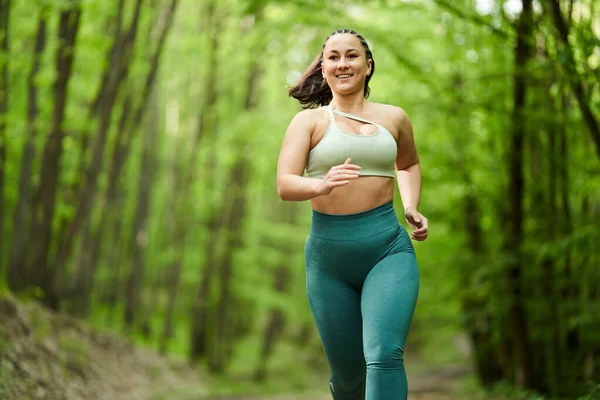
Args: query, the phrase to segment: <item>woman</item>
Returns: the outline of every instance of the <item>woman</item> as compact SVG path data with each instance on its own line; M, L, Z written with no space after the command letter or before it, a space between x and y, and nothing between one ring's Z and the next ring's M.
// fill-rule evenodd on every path
M426 240L428 233L428 220L416 210L420 197L421 173L409 118L401 108L367 101L369 90L368 84L375 71L375 64L366 40L353 30L343 29L332 33L326 40L320 53L289 93L306 108L292 119L283 141L278 163L277 187L281 199L295 201L310 200L312 204L312 227L305 245L307 289L308 300L331 370L330 387L334 400L394 400L407 398L407 384L403 361L403 350L416 303L419 285L419 273L412 243L406 230L399 224L392 205L396 175L407 221L413 230L410 236L417 241Z

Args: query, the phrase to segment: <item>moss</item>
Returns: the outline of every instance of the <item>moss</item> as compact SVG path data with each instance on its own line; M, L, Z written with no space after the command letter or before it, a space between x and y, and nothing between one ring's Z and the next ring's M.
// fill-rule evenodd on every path
M47 316L38 308L32 308L29 314L31 327L34 332L34 337L37 342L40 342L52 334L52 327L51 322Z
M88 344L81 340L64 336L58 342L60 351L61 351L62 362L68 373L74 374L85 377L90 357L90 352Z
M14 378L13 373L14 370L11 363L5 359L0 359L0 398L7 398L10 394L10 387L12 386L12 382Z

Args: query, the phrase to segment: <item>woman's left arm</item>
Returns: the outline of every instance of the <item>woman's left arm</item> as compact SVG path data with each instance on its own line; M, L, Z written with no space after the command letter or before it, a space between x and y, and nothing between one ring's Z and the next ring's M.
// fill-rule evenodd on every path
M401 198L404 208L406 221L413 229L411 236L414 240L421 241L425 240L428 235L428 219L417 211L420 199L422 178L421 169L414 139L413 130L410 119L404 110L398 108L398 114L396 118L396 123L398 135L397 142L397 152L396 165L398 185Z

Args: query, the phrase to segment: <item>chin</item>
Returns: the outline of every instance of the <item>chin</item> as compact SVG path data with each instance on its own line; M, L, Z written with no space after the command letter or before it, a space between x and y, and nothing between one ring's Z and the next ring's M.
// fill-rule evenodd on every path
M363 91L364 89L361 87L336 87L332 90L339 94L344 95L349 95L355 93L359 91Z

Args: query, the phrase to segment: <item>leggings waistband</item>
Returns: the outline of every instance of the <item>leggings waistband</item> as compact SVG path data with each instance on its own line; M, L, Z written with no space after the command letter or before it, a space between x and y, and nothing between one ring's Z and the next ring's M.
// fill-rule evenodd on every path
M352 214L326 214L313 210L312 215L312 224L310 234L317 237L335 240L340 239L358 239L375 235L393 228L397 228L399 223L393 207L393 202L391 201L366 211Z

